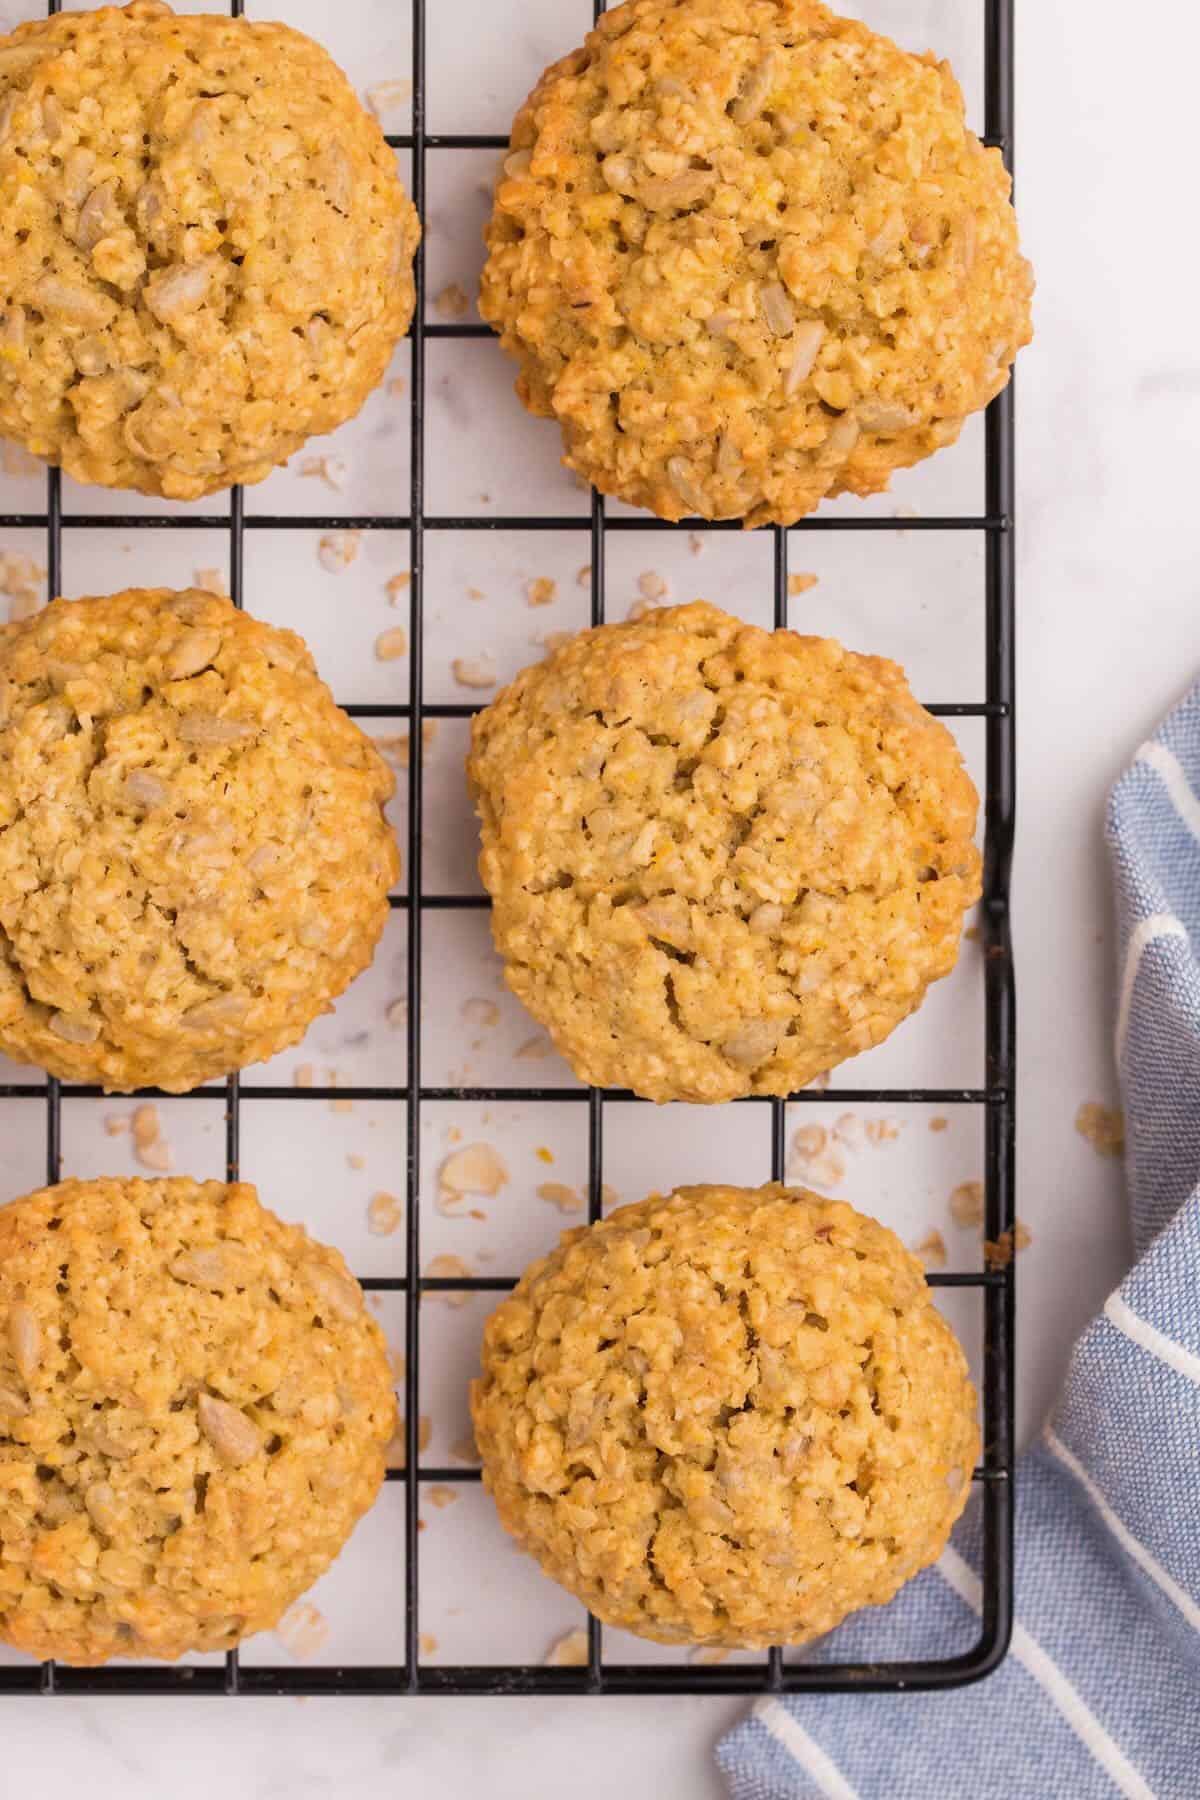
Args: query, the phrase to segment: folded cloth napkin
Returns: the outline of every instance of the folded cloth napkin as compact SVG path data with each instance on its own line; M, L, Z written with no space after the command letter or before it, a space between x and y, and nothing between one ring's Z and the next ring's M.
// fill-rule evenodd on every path
M1116 888L1120 945L1116 1046L1126 1111L1128 1185L1138 1263L1077 1344L1063 1395L1041 1441L1022 1458L1017 1489L1016 1625L1009 1657L990 1680L946 1694L767 1698L721 1744L717 1755L735 1800L884 1800L1082 1800L1119 1794L1149 1800L1200 1798L1200 691L1197 687L1172 714L1118 782L1111 798L1107 832ZM881 1614L851 1620L817 1651L835 1659L957 1653L977 1638L979 1524L969 1511L944 1556Z

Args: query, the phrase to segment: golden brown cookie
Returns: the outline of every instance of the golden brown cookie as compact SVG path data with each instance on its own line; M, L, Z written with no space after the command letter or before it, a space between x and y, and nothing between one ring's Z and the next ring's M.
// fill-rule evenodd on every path
M394 778L372 743L334 703L300 638L237 611L227 600L199 591L131 590L111 596L54 602L35 618L0 631L0 1052L58 1075L118 1090L153 1085L179 1093L292 1045L369 962L388 915L388 893L400 866L394 836L382 812Z
M951 734L917 704L896 664L847 652L833 641L757 629L700 602L582 633L520 676L475 720L469 772L482 825L481 877L493 900L493 932L509 983L583 1081L628 1088L652 1100L724 1101L751 1093L787 1095L843 1060L880 1042L955 965L963 912L979 897L980 858L972 840L978 800Z
M517 117L497 193L479 309L522 367L517 391L531 411L560 421L568 465L601 490L672 520L693 515L791 524L829 495L883 491L892 474L956 440L965 418L1001 391L1018 348L1029 340L1032 274L1021 255L1003 160L965 128L962 94L947 64L911 54L812 0L632 0L605 13L581 49L548 69Z
M378 1492L396 1411L385 1342L341 1256L263 1209L250 1185L112 1179L66 1182L0 1208L0 1639L35 1655L87 1666L114 1656L175 1658L189 1651L224 1650L270 1625L327 1569Z
M394 154L335 64L316 43L284 25L214 16L174 16L163 0L136 2L22 24L0 45L0 432L84 481L184 499L263 479L312 435L330 431L354 415L380 380L414 310L412 263L420 226L397 178Z
M888 1229L844 1204L773 1184L759 1189L698 1186L623 1207L600 1223L564 1233L559 1248L532 1266L487 1323L471 1411L487 1484L507 1531L602 1621L662 1642L758 1648L819 1637L860 1607L889 1601L904 1582L939 1555L967 1498L979 1445L974 1396L961 1348L930 1297L919 1263Z

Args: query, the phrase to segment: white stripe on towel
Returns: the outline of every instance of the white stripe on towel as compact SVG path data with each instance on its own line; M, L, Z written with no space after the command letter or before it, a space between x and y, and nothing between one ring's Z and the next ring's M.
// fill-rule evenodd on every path
M1013 1627L1012 1652L1036 1680L1099 1765L1128 1800L1156 1800L1152 1790L1092 1712L1072 1684L1027 1630L1018 1621ZM982 1613L981 1584L974 1572L955 1549L948 1547L935 1565L945 1580L978 1615Z
M858 1796L820 1745L805 1731L792 1714L775 1697L765 1696L758 1700L753 1708L754 1715L770 1733L804 1768L828 1800L858 1800Z
M1154 942L1167 937L1177 937L1189 941L1185 926L1172 914L1155 914L1141 920L1131 934L1126 954L1121 990L1115 1039L1115 1050L1118 1061L1122 1055L1138 973L1145 953Z
M1126 1552L1174 1604L1193 1628L1200 1631L1200 1608L1187 1592L1173 1579L1157 1560L1128 1530L1082 1464L1048 1427L1044 1436L1050 1451L1080 1483L1108 1528Z
M1142 745L1135 758L1136 762L1152 768L1159 774L1181 819L1192 835L1200 842L1200 800L1191 788L1183 769L1173 752L1160 742L1152 740Z
M1104 1312L1113 1326L1136 1344L1192 1382L1200 1385L1200 1357L1168 1337L1131 1309L1118 1292L1114 1290L1105 1305Z

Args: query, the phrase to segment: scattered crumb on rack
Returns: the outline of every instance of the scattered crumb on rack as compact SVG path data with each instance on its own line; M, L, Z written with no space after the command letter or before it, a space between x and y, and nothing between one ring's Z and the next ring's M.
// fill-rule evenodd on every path
M984 1191L982 1182L972 1180L958 1185L949 1196L949 1210L954 1223L961 1227L977 1227L982 1224L984 1216Z
M588 1636L585 1629L577 1626L558 1639L549 1649L544 1660L546 1667L575 1667L586 1666L588 1661Z
M1119 1109L1111 1108L1099 1102L1092 1101L1080 1104L1075 1117L1075 1130L1090 1143L1099 1156L1118 1157L1123 1153L1125 1142L1124 1117Z
M1031 1233L1021 1220L1017 1220L1013 1231L1003 1231L997 1240L986 1240L984 1247L985 1261L989 1269L1001 1269L1010 1265L1015 1255L1028 1247L1032 1241Z

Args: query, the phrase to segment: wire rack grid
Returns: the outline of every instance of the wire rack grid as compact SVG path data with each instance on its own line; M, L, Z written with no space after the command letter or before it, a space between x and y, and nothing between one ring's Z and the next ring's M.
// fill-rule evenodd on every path
M419 1652L420 1486L479 1480L479 1470L423 1465L419 1445L420 1297L443 1290L508 1292L516 1277L421 1277L421 1104L440 1101L566 1102L586 1107L588 1218L602 1216L606 1104L637 1098L626 1091L545 1087L439 1087L422 1085L422 922L427 911L487 906L486 896L426 893L423 880L422 720L470 718L476 706L424 702L422 643L426 533L587 530L591 545L590 615L593 625L606 620L606 537L619 531L741 530L738 524L606 516L605 499L593 491L586 517L435 516L425 512L426 343L437 338L487 338L483 324L427 322L424 251L416 261L417 302L412 329L411 462L407 512L386 516L247 515L241 489L232 489L228 516L184 509L161 516L65 514L58 470L48 471L46 512L0 515L0 527L44 530L49 593L60 593L63 533L73 528L214 528L228 533L230 592L236 606L244 603L244 535L247 530L387 530L407 533L411 549L411 657L408 705L348 705L357 718L408 718L409 741L406 886L390 903L407 914L407 1079L403 1084L336 1088L338 1099L394 1102L407 1110L406 1276L363 1279L365 1289L406 1295L404 1401L406 1466L387 1475L404 1485L404 1658L395 1665L336 1667L247 1666L234 1651L219 1665L70 1668L52 1662L0 1667L0 1693L341 1695L745 1693L891 1691L953 1688L989 1674L1006 1653L1012 1625L1014 1272L1009 1266L928 1275L932 1286L980 1289L983 1303L983 1459L973 1475L981 1493L983 1558L979 1637L969 1652L932 1660L794 1663L775 1648L756 1662L729 1667L629 1665L605 1659L602 1627L590 1618L586 1666L429 1664ZM986 1234L993 1240L1014 1226L1015 996L1009 901L1015 806L1014 391L1010 384L985 416L985 513L905 518L904 530L981 533L985 546L985 700L930 704L929 711L947 717L983 719L986 738L984 885L983 897L985 1074L983 1087L839 1088L838 1102L981 1109L984 1121ZM482 133L433 133L426 130L427 0L412 0L412 129L386 141L411 155L411 196L425 217L428 156L442 150L505 150L507 137ZM980 0L984 10L985 138L1012 164L1014 92L1013 0ZM226 1180L239 1179L242 1099L301 1102L330 1099L330 1089L243 1082L234 1074L226 1082L224 1149ZM44 1108L47 1181L61 1178L63 1101L100 1095L99 1088L46 1081L0 1084L0 1098L39 1101ZM769 1110L772 1179L785 1177L786 1106L823 1098L809 1089L784 1100L747 1101ZM817 515L791 528L806 533L895 531L894 517ZM773 617L777 627L788 619L788 531L773 527ZM244 0L229 0L232 16L242 16ZM46 0L49 14L62 10L62 0ZM597 19L606 0L592 0Z

